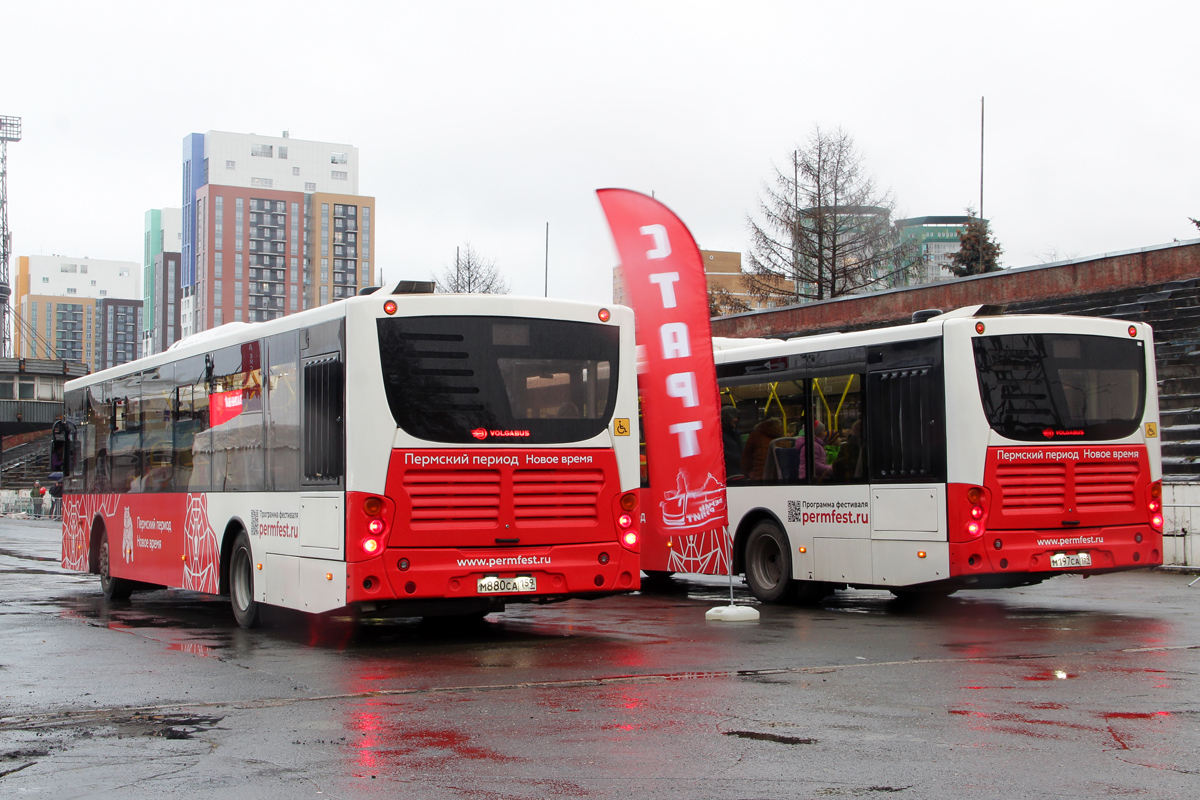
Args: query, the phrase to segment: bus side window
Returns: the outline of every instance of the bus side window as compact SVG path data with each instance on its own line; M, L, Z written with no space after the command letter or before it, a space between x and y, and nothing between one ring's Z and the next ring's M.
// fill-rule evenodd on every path
M299 487L300 463L300 413L297 333L290 332L271 337L267 341L268 378L266 387L268 415L267 443L268 473L274 483L267 488L279 491L297 491Z
M814 449L814 461L824 455L825 469L814 468L819 480L825 484L863 483L866 476L862 429L862 396L863 376L856 374L820 378L814 388L814 418L823 420L826 428L823 454Z
M261 342L254 341L217 350L213 355L213 375L209 398L212 441L212 471L214 491L262 491L265 487L265 445L263 429L262 397Z
M174 387L174 365L168 364L143 373L142 388L142 445L143 473L135 489L145 492L169 491L173 483L173 425L172 398Z
M86 434L86 393L82 390L76 390L65 394L64 400L66 436L66 466L63 483L66 490L73 492L83 491L84 462L83 439Z
M868 406L867 427L870 474L872 481L909 482L925 482L945 479L945 425L940 377L931 365L873 372L868 375Z
M211 462L211 433L209 429L208 375L209 363L205 356L197 356L177 363L175 377L175 415L173 429L174 466L173 471L173 490L178 492L197 491L210 491L211 481L209 466Z
M803 436L805 413L805 389L803 379L778 379L765 382L723 388L723 401L737 408L736 430L728 439L728 447L736 447L740 438L741 448L738 458L739 471L748 482L796 484L804 482L796 447L797 435Z
M136 373L114 381L110 384L112 421L108 452L109 462L111 467L109 491L119 493L140 490L140 480L144 473L141 434L141 388L142 376Z
M305 483L339 483L343 474L344 440L344 365L339 354L333 353L304 360L303 367L302 475Z
M105 388L106 384L97 384L87 388L85 415L85 430L83 446L84 472L84 491L89 492L109 492L108 442L111 424L111 410L107 402Z

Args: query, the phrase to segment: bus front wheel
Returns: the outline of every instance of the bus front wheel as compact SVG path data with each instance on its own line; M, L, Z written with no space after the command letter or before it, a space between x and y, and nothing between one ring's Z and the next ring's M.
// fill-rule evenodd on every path
M102 534L99 555L99 569L102 591L105 598L110 601L127 600L131 595L134 588L135 582L129 580L113 577L110 571L110 562L111 556L107 531Z
M238 624L243 628L253 628L259 624L259 605L254 599L254 569L252 553L248 536L245 531L240 531L232 547L229 574L229 583L231 607Z
M791 578L792 566L786 537L775 523L765 521L758 523L747 538L744 561L747 582L754 596L762 602L775 603L787 601L794 592L794 583Z

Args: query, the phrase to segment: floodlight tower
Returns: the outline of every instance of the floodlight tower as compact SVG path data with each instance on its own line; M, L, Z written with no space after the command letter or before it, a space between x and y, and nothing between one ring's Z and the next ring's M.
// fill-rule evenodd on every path
M11 234L8 226L7 213L7 143L21 141L21 117L0 115L0 357L11 357L11 343L9 302L11 294L11 287L9 277L9 260L11 248Z

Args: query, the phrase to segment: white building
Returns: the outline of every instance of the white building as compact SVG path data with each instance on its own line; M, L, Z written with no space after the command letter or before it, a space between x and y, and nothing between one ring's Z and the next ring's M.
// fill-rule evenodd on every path
M58 358L85 362L93 369L137 358L137 330L127 330L127 316L140 316L142 287L141 265L136 262L49 255L19 256L13 301L13 352L17 357L38 358ZM105 319L114 324L113 337L107 337L100 326Z
M193 134L185 140L185 159L189 147L196 147L198 137L202 143L205 174L201 182L192 181L196 187L205 183L223 186L273 189L283 191L313 193L358 194L359 149L350 144L291 139L285 131L281 137L213 131L202 135Z

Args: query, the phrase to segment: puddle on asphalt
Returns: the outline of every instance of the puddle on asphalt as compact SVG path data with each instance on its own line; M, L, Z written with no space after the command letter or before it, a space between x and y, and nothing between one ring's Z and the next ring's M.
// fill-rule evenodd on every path
M753 740L766 741L789 745L807 745L819 743L817 739L749 731L725 731L723 735Z

